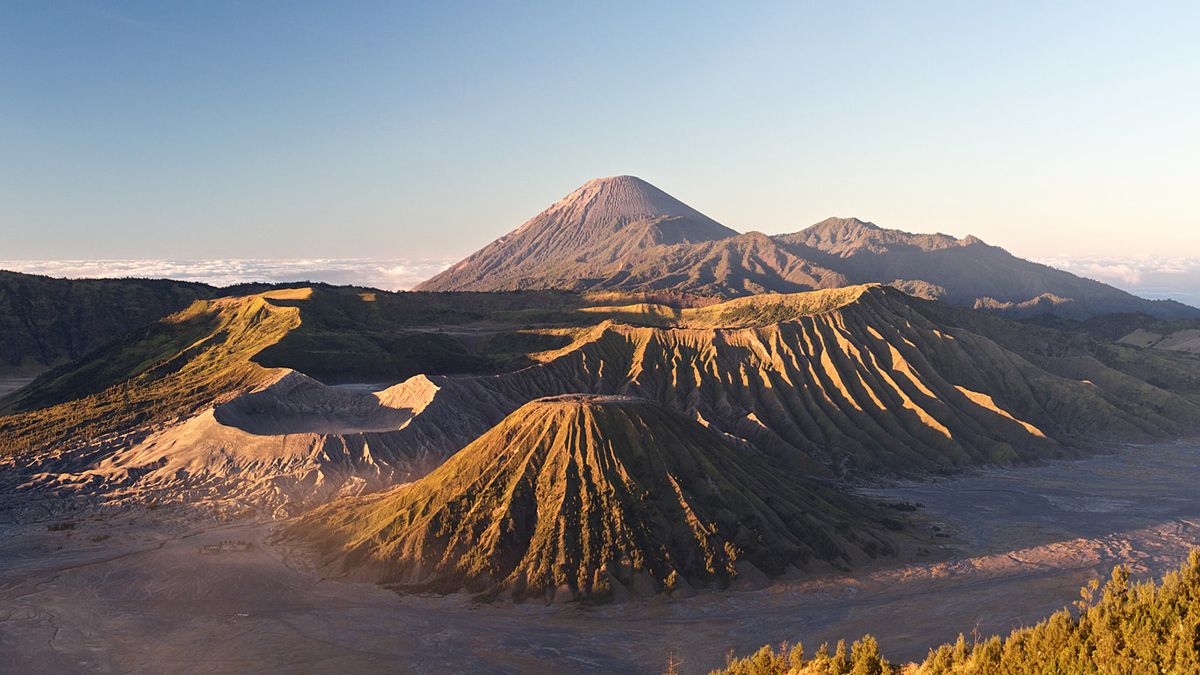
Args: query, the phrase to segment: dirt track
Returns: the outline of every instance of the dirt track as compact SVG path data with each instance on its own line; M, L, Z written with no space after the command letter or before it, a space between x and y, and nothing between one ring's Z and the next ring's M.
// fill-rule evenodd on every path
M872 490L876 496L924 502L926 517L943 523L944 538L929 532L930 547L949 546L953 561L915 564L848 577L782 582L762 590L706 594L682 601L657 601L586 609L538 604L473 606L464 597L400 597L371 586L318 580L306 568L304 555L267 546L268 523L195 526L158 511L69 517L35 524L0 525L0 672L35 672L424 671L660 671L670 651L682 658L685 672L702 672L720 663L729 648L743 653L766 642L801 639L813 649L819 641L873 632L893 658L919 658L931 644L954 638L960 630L992 633L1034 621L1076 598L1079 585L1121 563L1131 564L1139 575L1156 575L1179 563L1189 547L1200 543L1199 447L1180 444L1131 449L1115 455L1011 471L992 470L953 480ZM201 554L203 545L236 540L253 542L253 550ZM49 531L50 522L77 522L73 529Z

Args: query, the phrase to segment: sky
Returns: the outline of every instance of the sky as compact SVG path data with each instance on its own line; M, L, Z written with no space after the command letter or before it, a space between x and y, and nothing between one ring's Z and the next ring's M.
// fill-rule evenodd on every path
M887 227L977 236L1025 257L1121 265L1133 260L1200 259L1200 123L1199 3L670 2L130 2L9 0L0 4L0 260L338 260L368 258L417 265L458 258L517 226L591 177L636 174L736 230L787 233L832 215L861 217Z

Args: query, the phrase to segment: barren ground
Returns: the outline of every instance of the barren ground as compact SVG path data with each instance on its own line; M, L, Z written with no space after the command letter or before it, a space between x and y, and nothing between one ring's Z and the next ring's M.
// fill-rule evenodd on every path
M33 377L0 376L0 398L23 387L34 379Z
M1200 537L1200 444L1180 444L1129 448L1117 454L1014 470L986 470L955 479L870 490L875 497L924 503L924 518L942 522L944 537L922 532L940 562L921 562L854 575L775 583L770 588L592 608L535 604L478 606L461 597L401 597L369 585L320 580L307 568L305 551L278 550L265 542L272 523L200 523L163 510L82 511L0 524L0 672L219 672L236 671L365 672L490 670L503 672L660 671L673 650L686 672L702 672L721 663L728 649L744 653L766 642L802 639L811 651L821 641L874 633L892 658L920 658L931 644L954 639L960 630L991 634L1037 620L1076 599L1080 585L1124 562L1140 576L1155 576L1177 565ZM201 547L224 541L250 541L252 550L202 554Z

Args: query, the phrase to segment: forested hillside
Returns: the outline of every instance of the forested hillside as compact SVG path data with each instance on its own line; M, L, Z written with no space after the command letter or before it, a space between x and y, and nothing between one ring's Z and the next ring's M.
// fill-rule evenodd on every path
M983 675L993 673L1200 673L1200 549L1196 549L1178 571L1167 575L1159 582L1130 583L1129 570L1119 566L1101 590L1096 580L1082 589L1074 610L1065 608L1035 626L1017 629L1004 639L998 636L970 642L962 634L956 643L936 646L922 663L895 667L888 662L872 636L863 637L848 650L842 641L832 650L824 644L811 656L807 655L802 644L764 647L749 657L733 659L719 673L730 675L764 675L780 673L801 673L807 675L856 675L896 673L927 675Z
M218 290L205 284L153 279L61 279L0 270L0 373L35 373L54 365L78 358L131 330L146 325L189 306L194 300L216 296Z

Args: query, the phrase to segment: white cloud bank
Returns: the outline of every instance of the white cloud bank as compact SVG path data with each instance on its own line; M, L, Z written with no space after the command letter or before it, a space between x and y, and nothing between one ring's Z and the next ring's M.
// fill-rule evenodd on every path
M1143 256L1120 258L1108 256L1058 256L1039 259L1039 262L1082 276L1108 283L1140 296L1155 299L1173 299L1200 308L1200 258L1189 257Z
M0 260L0 269L59 277L88 278L150 277L195 281L221 286L245 282L279 282L312 281L343 285L351 284L389 290L405 290L447 268L455 260L405 259L229 259L195 260L144 259L140 260ZM1200 308L1200 258L1174 257L1142 257L1120 258L1096 256L1057 256L1039 259L1044 263L1076 274L1105 282L1144 297L1158 299L1171 298Z
M293 259L283 260L261 259L225 259L203 260L129 259L125 260L0 260L0 269L26 273L71 278L110 278L133 277L166 278L207 283L218 287L247 282L287 282L302 281L325 282L330 284L367 286L384 290L405 290L447 268L454 260Z

